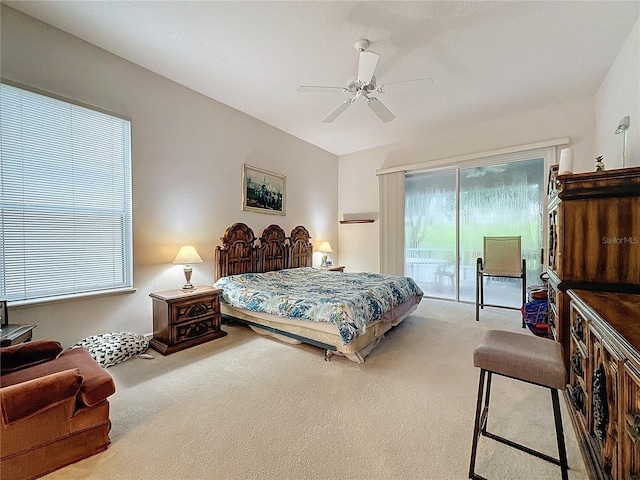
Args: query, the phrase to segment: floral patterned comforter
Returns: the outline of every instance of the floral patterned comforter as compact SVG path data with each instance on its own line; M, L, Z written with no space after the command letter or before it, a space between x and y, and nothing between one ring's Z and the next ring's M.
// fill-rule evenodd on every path
M423 293L412 278L370 273L338 273L312 268L297 268L263 273L250 273L221 278L213 286L223 289L222 302L232 306L258 312L262 312L278 316L318 322L328 322L336 325L340 333L344 345L348 345L354 338L365 333L368 324L381 318L384 314L413 296L422 297Z

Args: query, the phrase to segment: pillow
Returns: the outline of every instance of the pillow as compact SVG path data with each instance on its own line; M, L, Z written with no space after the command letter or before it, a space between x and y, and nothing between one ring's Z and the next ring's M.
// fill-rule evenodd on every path
M147 350L149 346L149 340L143 335L131 333L106 333L88 337L75 344L70 348L76 348L81 347L86 349L96 362L104 368L115 365L130 358L135 355L141 354Z
M54 359L63 351L63 347L58 341L46 339L36 340L7 347L0 349L0 365L1 363L0 373L3 374L9 373L43 363Z

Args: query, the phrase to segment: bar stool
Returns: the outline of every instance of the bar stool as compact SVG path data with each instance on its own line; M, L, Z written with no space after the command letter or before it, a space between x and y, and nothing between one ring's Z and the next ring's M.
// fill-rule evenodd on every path
M488 330L481 343L474 351L474 366L480 368L480 374L469 475L470 479L486 480L475 473L475 465L479 436L482 435L560 466L563 480L568 480L568 469L561 414L557 390L564 390L566 382L566 373L563 360L562 346L553 340L522 334L496 330ZM494 434L487 431L487 422L492 374L499 375L548 388L551 392L559 456L557 459ZM485 393L485 374L488 374Z

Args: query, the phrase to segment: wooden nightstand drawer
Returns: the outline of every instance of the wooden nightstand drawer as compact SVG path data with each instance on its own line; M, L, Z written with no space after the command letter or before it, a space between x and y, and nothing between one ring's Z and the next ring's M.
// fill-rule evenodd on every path
M173 332L172 333L173 343L177 344L218 332L220 328L218 321L218 317L214 316L210 316L208 317L201 317L200 319L186 323L178 324L172 327Z
M182 303L177 303L172 305L173 313L172 319L174 323L179 323L214 314L220 313L219 296L217 294L206 297L202 297L195 300L186 301Z

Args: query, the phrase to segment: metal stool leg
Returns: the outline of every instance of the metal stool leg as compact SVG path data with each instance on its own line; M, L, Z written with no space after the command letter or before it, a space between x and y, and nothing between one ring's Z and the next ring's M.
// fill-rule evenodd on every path
M487 431L488 416L490 396L491 389L492 375L492 371L487 371L487 382L485 392L484 404L484 408L482 413L481 424L481 431L482 435L486 435Z
M469 471L469 478L473 479L477 478L475 474L475 464L478 444L481 431L481 423L482 403L484 390L485 370L481 369L479 378L479 382L477 400L474 429L472 447Z
M551 392L555 424L559 455L559 459L554 458L541 452L535 450L487 431L487 423L491 388L492 372L481 368L479 382L471 457L469 471L469 478L476 480L486 480L485 478L475 473L475 465L479 440L479 436L484 436L559 466L561 467L562 480L568 480L568 466L558 393L557 389L550 388ZM485 376L488 374L485 385Z
M559 455L559 461L563 480L568 480L568 466L562 421L557 389L551 389L551 391L557 439Z

